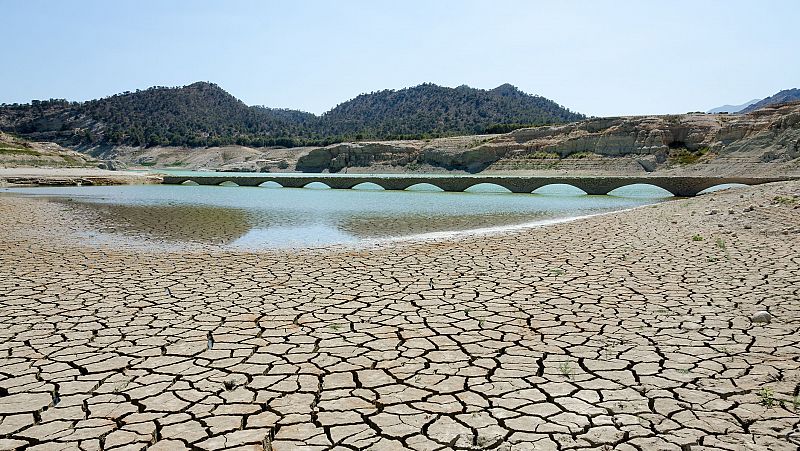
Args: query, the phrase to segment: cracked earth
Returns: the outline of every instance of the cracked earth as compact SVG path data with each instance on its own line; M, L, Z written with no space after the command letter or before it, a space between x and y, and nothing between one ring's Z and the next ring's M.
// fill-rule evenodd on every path
M725 192L527 231L447 241L395 244L366 249L248 252L213 249L178 252L127 248L123 245L90 246L76 238L83 227L64 203L6 195L0 202L0 449L125 449L178 450L182 449L561 450L797 450L800 443L800 183L792 182ZM753 314L765 309L774 317L770 323L752 322Z

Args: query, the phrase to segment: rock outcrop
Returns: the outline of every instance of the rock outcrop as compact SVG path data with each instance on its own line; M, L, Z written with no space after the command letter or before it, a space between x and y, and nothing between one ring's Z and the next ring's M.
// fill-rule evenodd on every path
M49 142L33 142L0 132L0 167L92 167L97 165L94 159L85 154L71 150Z
M623 173L631 170L649 172L698 166L691 163L703 163L708 170L732 164L759 165L785 165L778 170L797 170L797 165L789 164L800 157L800 103L765 108L747 115L711 115L702 113L679 115L598 118L562 125L520 129L507 134L411 141L343 143L312 150L297 161L296 170L307 172L336 172L349 168L389 166L410 170L420 167L476 172L487 170L501 170L505 171L586 168L608 166L607 162L620 163Z

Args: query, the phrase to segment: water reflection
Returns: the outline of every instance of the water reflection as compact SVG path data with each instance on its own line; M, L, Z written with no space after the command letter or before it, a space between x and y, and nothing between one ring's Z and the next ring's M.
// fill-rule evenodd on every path
M366 239L392 238L432 233L503 227L604 212L643 205L659 201L654 198L575 195L574 189L549 187L545 194L453 193L412 191L352 190L310 189L282 189L165 185L139 186L29 188L4 190L18 194L43 196L66 204L101 235L152 242L220 244L249 248L267 248L293 246L314 246L356 242Z
M251 215L240 209L198 205L126 205L86 202L73 202L63 199L54 199L67 205L92 221L98 233L123 236L148 240L158 240L162 241L228 245L233 243L247 234L254 225Z

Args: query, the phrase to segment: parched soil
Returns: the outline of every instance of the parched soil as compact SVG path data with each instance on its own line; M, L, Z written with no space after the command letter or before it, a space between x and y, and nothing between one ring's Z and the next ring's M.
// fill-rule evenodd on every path
M0 449L316 449L677 450L797 450L800 436L800 182L788 182L723 192L542 228L488 237L386 245L378 248L259 252L238 252L213 249L178 252L127 248L121 245L89 246L79 235L91 225L78 223L68 204L0 195ZM753 322L754 313L765 310L773 316L770 323Z

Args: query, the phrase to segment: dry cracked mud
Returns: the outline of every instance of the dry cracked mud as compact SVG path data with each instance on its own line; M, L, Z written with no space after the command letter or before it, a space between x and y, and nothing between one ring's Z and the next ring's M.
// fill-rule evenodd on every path
M131 249L121 245L90 246L76 238L85 225L76 223L67 204L3 195L0 202L0 449L161 450L195 449L548 450L796 450L800 445L800 182L725 192L527 231L446 241L394 244L368 249L250 252L209 249L183 252ZM771 323L754 323L751 316L762 309L774 315Z

